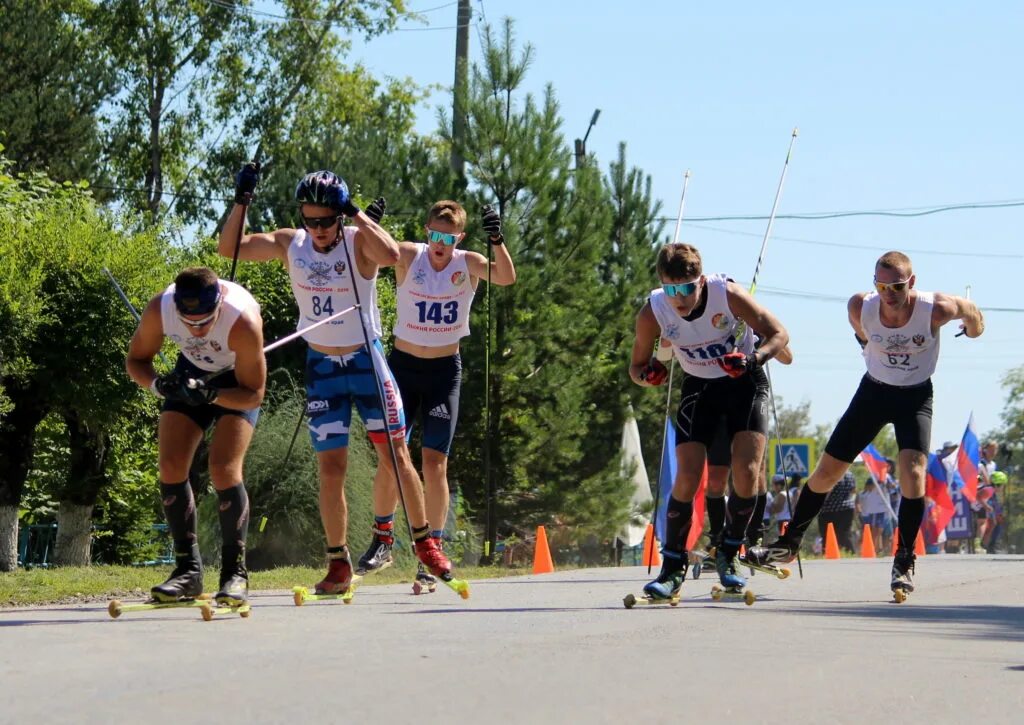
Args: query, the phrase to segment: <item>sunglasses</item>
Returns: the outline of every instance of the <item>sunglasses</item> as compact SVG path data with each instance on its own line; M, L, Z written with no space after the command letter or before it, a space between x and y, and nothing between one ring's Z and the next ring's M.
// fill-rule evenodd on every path
M219 305L211 314L199 320L194 320L178 315L178 319L187 326L198 329L205 326L213 321L217 316L219 309Z
M672 296L688 296L694 293L699 284L699 280L687 283L671 284L662 284L662 288L667 295Z
M907 288L910 280L909 279L891 283L887 283L879 282L876 278L874 281L874 287L880 294L887 291L898 292L902 292Z
M302 217L305 227L313 229L319 228L324 229L328 229L335 225L338 220L338 216L334 215L319 217L308 217L303 215Z
M454 245L458 241L459 233L448 233L437 231L427 228L429 242L436 243L442 243L446 246Z

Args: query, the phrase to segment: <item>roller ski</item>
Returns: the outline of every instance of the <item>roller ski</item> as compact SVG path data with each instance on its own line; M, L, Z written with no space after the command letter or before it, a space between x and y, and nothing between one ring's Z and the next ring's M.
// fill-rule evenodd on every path
M109 601L107 610L110 616L115 619L126 613L164 609L196 607L202 607L208 605L212 595L208 593L200 593L197 597L168 602L164 602L152 599L139 603L124 603L117 599Z
M715 547L711 546L708 550L694 549L689 552L689 562L691 566L691 574L694 579L698 579L703 572L716 572L714 560L715 552Z
M427 572L420 562L417 567L417 573L412 586L414 595L419 595L425 593L435 593L437 585L437 578Z
M765 564L757 563L750 559L749 555L739 556L739 561L741 565L753 570L769 574L776 577L781 580L789 578L792 572L788 567L782 567L775 564Z
M632 593L627 595L623 600L623 604L628 610L638 605L649 606L667 604L674 607L678 605L681 597L680 592L686 573L686 563L685 554L667 551L662 551L663 563L661 571L656 579L644 586L642 595L638 597Z
M781 536L777 541L765 545L752 547L748 549L743 560L745 565L754 568L763 567L771 565L781 569L778 565L790 563L796 559L799 548L799 542L794 542Z
M218 615L236 614L243 618L248 618L251 614L251 606L247 601L239 605L233 605L217 606L209 601L204 601L200 603L200 612L203 620L208 622Z
M340 599L346 604L350 604L357 588L362 579L361 575L353 575L351 564L347 556L347 552L340 552L341 556L334 556L329 559L328 571L323 580L316 584L312 593L308 588L301 586L293 587L293 599L296 606L301 606L307 601L326 601Z
M362 576L378 572L390 567L393 563L392 549L394 544L393 527L393 522L382 523L376 522L373 528L373 537L367 550L359 559L356 569L356 574Z
M714 601L733 600L743 600L748 607L753 604L756 599L756 595L746 587L746 580L736 572L736 558L727 554L720 547L716 553L715 560L716 568L719 578L719 584L712 585L711 596Z
M463 599L468 599L470 595L470 590L468 581L456 578L451 571L451 563L444 554L437 540L431 537L426 537L415 542L414 546L417 557L427 573L440 580Z
M893 601L898 604L904 602L914 590L912 575L915 570L915 555L908 551L897 551L893 564L891 577L891 588L893 595Z
M151 602L167 604L197 599L203 592L203 576L202 565L197 546L193 546L192 550L186 554L176 554L176 566L166 581L152 588L150 594Z

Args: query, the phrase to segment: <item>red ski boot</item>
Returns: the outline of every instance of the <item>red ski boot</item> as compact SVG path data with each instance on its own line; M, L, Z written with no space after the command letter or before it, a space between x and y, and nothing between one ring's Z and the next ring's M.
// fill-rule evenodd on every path
M345 558L334 558L330 559L327 573L323 580L315 586L315 594L343 594L351 587L353 576L351 564L346 556Z
M446 557L438 544L438 540L428 536L415 542L415 551L418 558L431 574L446 580L451 577L451 563Z

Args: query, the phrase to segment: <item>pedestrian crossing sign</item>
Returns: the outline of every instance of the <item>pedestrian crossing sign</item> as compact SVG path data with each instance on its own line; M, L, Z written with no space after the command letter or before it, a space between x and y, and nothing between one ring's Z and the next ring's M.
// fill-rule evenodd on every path
M769 481L775 475L785 472L788 476L799 475L805 478L809 475L816 461L815 452L815 440L811 438L788 438L783 440L773 439L768 440L771 454L768 458L769 466Z

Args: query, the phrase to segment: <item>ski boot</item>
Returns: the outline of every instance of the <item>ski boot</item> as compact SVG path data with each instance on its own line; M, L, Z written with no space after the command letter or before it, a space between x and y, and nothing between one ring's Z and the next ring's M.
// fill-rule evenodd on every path
M433 593L436 589L437 578L427 572L422 563L418 562L417 571L413 585L413 592L416 596L422 593Z
M732 591L737 592L746 587L746 580L736 572L736 559L735 555L730 555L720 546L717 550L715 556L715 564L721 586L727 591Z
M176 566L167 580L151 589L151 597L154 602L165 603L171 603L198 598L203 592L203 580L202 563L199 553L198 545L193 545L188 553L182 554L175 553Z
M445 556L439 545L438 540L428 536L415 542L415 553L426 570L433 576L445 579L451 579L451 563Z
M233 564L228 567L222 567L220 578L219 590L215 596L216 602L224 606L239 607L246 604L248 592L248 578L246 568L241 564Z
M685 579L686 571L685 563L686 559L685 554L663 550L662 555L663 559L662 568L657 578L644 586L643 591L644 595L652 601L678 602L680 589Z
M315 585L315 594L319 595L324 594L332 595L345 593L351 588L353 580L352 568L346 551L341 557L330 559L327 573L322 581Z
M394 542L394 522L382 523L374 523L373 531L373 537L367 550L359 559L356 571L359 576L380 571L391 566L393 562L392 550Z
M913 552L908 550L898 550L894 558L891 574L891 588L895 603L902 603L914 589L912 574L915 570L915 562L916 558Z
M755 565L783 564L792 562L796 557L799 550L799 541L795 542L783 536L772 543L747 549L745 559Z

